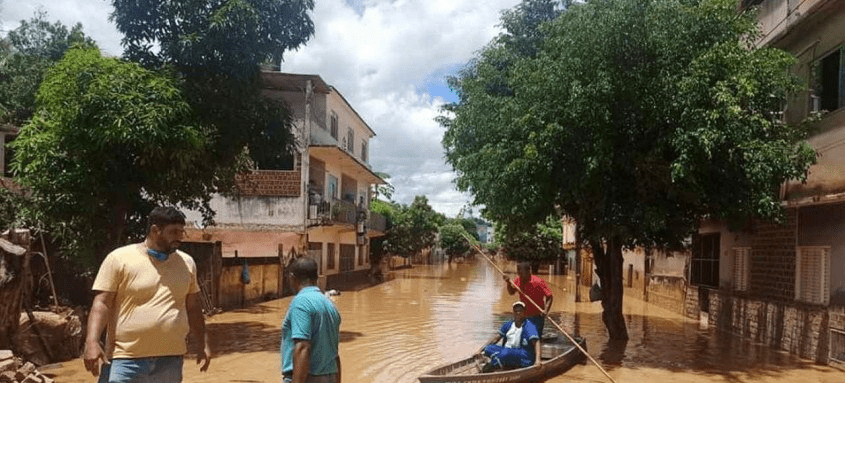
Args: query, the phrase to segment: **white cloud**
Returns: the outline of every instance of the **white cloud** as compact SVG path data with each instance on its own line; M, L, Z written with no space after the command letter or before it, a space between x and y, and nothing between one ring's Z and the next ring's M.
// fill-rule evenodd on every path
M426 195L435 209L452 218L471 198L457 191L452 182L454 174L444 161L441 143L443 129L434 120L443 101L423 92L422 88L433 78L442 78L442 70L462 65L497 34L500 11L518 5L518 0L479 1L475 0L436 0L428 1L406 0L368 0L353 2L364 8L361 15L344 0L317 0L314 13L315 35L306 46L286 56L281 70L296 73L318 73L330 84L337 88L377 133L371 145L371 163L376 171L388 173L396 190L394 200L409 204L415 195Z
M409 204L415 195L426 195L434 209L452 218L470 198L456 191L451 181L454 174L444 161L441 143L443 129L433 120L439 113L438 108L444 101L425 92L425 86L433 79L441 79L444 69L456 68L466 62L497 34L500 12L518 4L519 0L316 0L312 18L315 24L315 36L303 47L286 55L281 70L293 73L315 73L340 91L377 134L370 146L370 161L376 171L389 173L396 190L395 201ZM107 53L121 55L120 35L107 19L112 9L109 0L37 0L33 3L16 0L0 0L0 19L5 31L17 26L20 20L29 18L40 3L51 21L59 20L69 26L81 21L85 33L93 37Z
M46 19L51 23L59 21L69 29L77 23L82 23L84 33L94 39L103 51L110 55L119 56L123 53L120 44L122 36L108 18L113 9L109 0L38 0L34 1L8 0L0 0L0 18L3 34L19 26L21 20L29 20L39 8L46 12Z

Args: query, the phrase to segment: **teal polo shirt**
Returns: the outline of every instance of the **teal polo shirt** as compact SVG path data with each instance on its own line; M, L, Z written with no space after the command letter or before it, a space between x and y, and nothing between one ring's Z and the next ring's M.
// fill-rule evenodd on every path
M281 353L282 357L282 373L288 373L293 371L293 362L294 338L311 341L310 369L309 373L313 375L324 375L338 372L336 360L338 356L339 330L341 319L339 312L333 303L314 286L308 286L300 290L291 302L283 322L282 329Z

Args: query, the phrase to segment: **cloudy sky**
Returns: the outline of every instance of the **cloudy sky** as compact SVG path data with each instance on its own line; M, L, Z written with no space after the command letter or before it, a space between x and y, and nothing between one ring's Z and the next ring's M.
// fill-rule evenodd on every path
M457 191L453 185L454 173L444 162L441 141L443 130L434 120L442 103L455 99L444 83L444 76L453 74L498 33L499 13L518 4L520 0L316 0L312 16L317 31L305 46L285 56L282 71L294 73L315 73L340 91L377 134L370 144L370 161L375 171L388 173L396 190L394 201L409 204L415 195L425 195L436 210L452 218L471 198ZM37 8L43 8L51 22L58 20L69 26L81 21L85 33L93 38L105 52L117 56L121 54L120 35L107 18L112 9L109 0L0 0L0 18L3 36L23 19L31 18Z

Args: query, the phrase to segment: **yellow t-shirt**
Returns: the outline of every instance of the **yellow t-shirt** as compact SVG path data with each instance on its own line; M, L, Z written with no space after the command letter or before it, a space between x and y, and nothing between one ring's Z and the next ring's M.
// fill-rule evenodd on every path
M183 355L187 352L186 339L189 330L186 307L186 295L199 292L196 274L196 266L191 256L181 251L175 251L164 261L158 261L147 253L144 244L132 244L114 250L106 257L99 270L92 289L96 291L116 292L115 301L109 316L106 350L107 358L135 358L176 355Z

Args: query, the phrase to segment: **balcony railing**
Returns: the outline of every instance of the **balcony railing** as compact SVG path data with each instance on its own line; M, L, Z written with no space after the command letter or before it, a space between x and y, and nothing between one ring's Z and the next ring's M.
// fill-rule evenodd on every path
M370 230L384 232L386 228L386 219L383 215L369 211L363 211L351 202L332 198L328 201L322 200L316 200L313 195L309 202L309 218L315 225L350 224L356 227L356 231L360 232Z
M309 200L309 219L313 221L318 221L318 224L323 225L338 223L356 224L358 220L358 209L353 203L343 200L332 198L328 200L315 200L313 194Z

